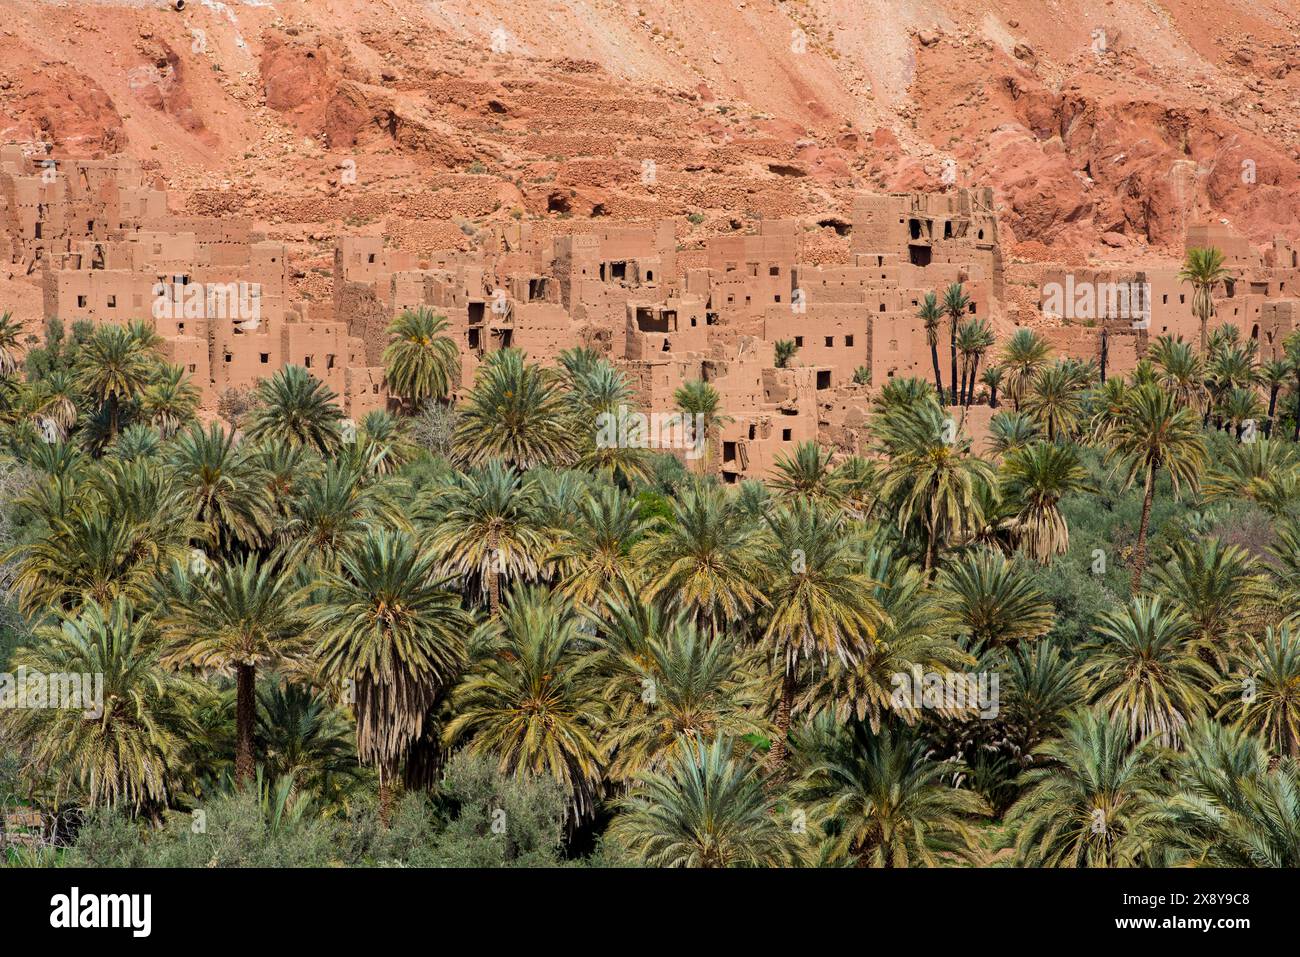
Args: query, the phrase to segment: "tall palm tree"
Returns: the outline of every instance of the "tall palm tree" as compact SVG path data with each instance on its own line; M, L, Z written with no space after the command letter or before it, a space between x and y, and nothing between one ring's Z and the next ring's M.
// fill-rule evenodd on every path
M733 420L720 412L721 397L715 388L702 380L688 380L674 392L674 402L679 413L693 417L697 429L702 435L704 445L701 468L706 474L712 471L719 430Z
M36 642L16 652L12 666L47 675L103 676L97 701L87 702L85 707L0 708L0 736L8 753L26 753L37 779L48 774L54 782L56 802L84 800L86 807L148 808L155 817L178 789L177 773L192 726L187 711L193 697L191 684L161 668L150 619L122 597L107 605L87 604L77 616L38 630Z
M861 565L851 539L840 526L838 513L826 511L815 503L795 498L784 508L765 516L772 547L764 551L766 593L771 611L762 641L774 662L778 663L782 674L774 741L768 758L773 769L781 769L787 751L786 744L796 693L800 665L815 667L833 657L847 665L861 658L873 642L884 616L870 589L874 583L860 571Z
M764 545L754 527L747 522L738 507L729 502L719 487L701 482L691 486L671 502L672 518L660 519L633 551L634 562L646 570L648 597L661 599L669 608L686 611L701 625L709 623L716 633L720 624L737 621L765 602L759 576Z
M125 327L105 324L97 327L78 350L77 373L82 388L89 398L106 412L109 441L117 435L123 405L136 399L148 387L151 371L151 356Z
M986 319L980 318L962 323L958 330L957 343L962 362L962 373L959 403L964 407L969 407L973 401L980 360L994 344L996 339Z
M1002 464L1003 495L1005 499L1020 504L1015 519L1015 536L1033 558L1041 564L1046 564L1053 556L1066 554L1069 546L1069 528L1058 504L1065 495L1083 488L1088 475L1075 446L1064 446L1049 442L1039 442L1012 450Z
M1274 425L1276 420L1277 402L1281 388L1286 384L1292 372L1290 364L1284 359L1265 361L1260 367L1260 381L1269 388L1269 396L1267 410L1267 417L1264 428L1265 438L1271 438Z
M995 549L968 552L962 559L945 568L939 578L939 601L960 630L970 636L973 649L977 651L1000 645L1008 645L1041 637L1051 629L1054 619L1053 605L1035 584L1021 563L1009 560Z
M256 392L258 404L249 417L247 435L253 442L282 443L310 447L322 454L332 453L340 447L343 414L336 402L338 396L326 385L312 375L303 366L289 365L279 370L269 379L259 383Z
M412 743L421 737L431 707L440 692L455 680L466 660L465 637L473 624L456 595L442 586L436 553L421 549L409 534L378 528L341 557L338 570L325 570L308 615L318 641L314 654L324 679L338 687L349 681L355 697L357 749L360 760L378 767L381 818L389 821L392 778Z
M1187 724L1207 711L1210 703L1208 689L1214 682L1214 672L1194 653L1192 622L1178 610L1169 608L1160 598L1134 598L1123 610L1104 613L1086 647L1084 674L1089 680L1095 703L1128 728L1132 741L1151 737L1164 746L1176 747Z
M554 373L526 362L523 352L512 348L495 351L479 368L473 388L465 399L453 438L457 458L463 464L480 465L497 458L524 471L540 465L562 465L574 460L575 446L569 403Z
M947 404L954 405L958 404L957 385L958 374L957 357L957 347L958 325L965 316L971 303L960 282L949 285L945 290L942 303L942 307L949 320L951 366L950 395Z
M1160 767L1154 741L1147 738L1131 744L1128 722L1101 709L1082 710L1069 717L1060 737L1048 740L1037 752L1038 763L1021 778L1025 792L1006 817L1015 838L1016 864L1033 867L1125 867L1140 863L1152 838L1156 798L1160 785Z
M1207 354L1207 332L1209 319L1214 315L1213 290L1216 285L1228 278L1229 274L1224 265L1225 260L1222 251L1212 248L1190 248L1179 274L1180 281L1192 284L1193 290L1192 310L1200 322L1200 352Z
M389 340L383 355L386 381L392 393L402 399L407 410L412 411L429 398L440 399L449 394L459 373L459 353L455 339L445 334L448 324L446 317L434 314L431 310L421 307L414 310L404 309L387 328Z
M443 573L476 583L488 597L491 616L497 616L504 581L537 580L551 543L541 521L535 481L498 461L489 461L484 467L453 475L448 484L434 488L425 513L431 520L430 547L440 556Z
M1162 467L1169 475L1177 495L1182 485L1196 488L1205 457L1205 444L1194 412L1178 406L1176 398L1155 386L1145 385L1130 390L1113 433L1113 445L1106 457L1122 463L1125 487L1131 487L1139 475L1143 475L1144 485L1143 503L1135 552L1131 592L1138 594L1146 561L1146 541L1157 473Z
M890 868L941 865L956 858L971 859L976 842L973 825L989 812L984 800L973 791L951 787L943 778L960 770L960 764L929 759L926 742L911 729L885 726L875 733L863 721L851 721L840 741L816 761L793 790L796 799L814 803L816 816L832 836L825 858L865 867Z
M1007 390L1012 399L1015 410L1019 412L1021 401L1039 368L1046 363L1050 350L1046 341L1031 329L1020 328L1008 339L1003 350L1001 364L1007 375Z
M917 317L923 321L928 345L930 350L935 380L935 391L941 398L944 394L937 349L939 325L944 317L944 312L938 301L936 293L932 291L925 294Z
M665 771L648 773L620 805L608 833L645 866L710 868L779 866L792 864L800 854L792 829L773 814L773 801L764 789L759 765L747 757L733 757L734 746L720 736L711 742L699 739L682 745Z
M165 663L196 666L203 669L234 670L236 681L236 782L244 787L253 779L255 764L253 741L256 717L256 683L258 667L274 666L294 656L304 646L303 627L292 594L294 587L285 568L276 560L262 561L251 555L246 560L219 564L207 574L193 574L178 563L173 567L173 595L159 623L167 644Z
M338 558L377 525L402 526L402 520L393 503L387 501L381 487L367 483L349 463L335 460L327 463L323 469L303 475L293 497L290 513L282 523L278 537L284 549L287 565L336 568Z
M453 693L454 714L443 735L449 745L466 738L470 753L495 755L504 773L549 776L565 788L574 820L592 815L600 786L603 758L596 733L604 724L605 704L592 677L598 657L586 648L573 607L561 596L537 588L518 588L512 591L465 676Z

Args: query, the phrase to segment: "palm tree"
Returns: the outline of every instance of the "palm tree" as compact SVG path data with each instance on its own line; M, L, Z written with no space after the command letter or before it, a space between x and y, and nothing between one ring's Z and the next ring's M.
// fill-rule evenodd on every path
M537 365L528 363L520 350L510 348L496 351L479 368L474 386L467 397L454 433L453 442L458 460L463 464L482 465L493 459L499 459L521 470L543 465L561 465L572 461L575 454L575 437L570 420L570 405L555 375Z
M990 409L998 409L998 389L1002 386L1005 375L1004 366L998 365L989 368L981 375L979 381L990 388L990 400L989 405Z
M560 784L568 795L572 817L576 820L592 815L599 790L603 760L596 733L604 724L605 705L591 676L598 658L584 647L578 619L567 600L546 590L520 587L512 591L463 680L453 691L454 716L443 734L449 745L466 738L470 753L495 755L503 773L548 776Z
M1200 350L1202 354L1207 354L1207 332L1209 319L1214 315L1213 288L1228 277L1229 273L1224 267L1224 254L1216 248L1192 248L1187 251L1186 259L1179 273L1179 279L1193 286L1192 312L1200 321Z
M670 608L686 611L702 626L708 622L716 633L721 622L733 623L765 602L758 576L764 546L754 528L745 521L739 509L728 501L720 488L700 482L688 488L671 503L672 518L659 520L633 551L634 562L646 571L648 598L659 598Z
M1300 330L1296 330L1287 336L1283 341L1283 346L1285 359L1295 377L1295 386L1292 391L1292 404L1297 406L1294 421L1293 442L1300 442Z
M1140 473L1144 479L1144 496L1136 546L1132 579L1132 593L1138 594L1146 561L1146 542L1157 471L1163 467L1170 476L1176 495L1183 484L1195 488L1205 459L1205 443L1193 412L1178 406L1176 398L1154 386L1142 385L1129 392L1119 419L1114 427L1113 444L1106 457L1122 462L1125 470L1124 486L1130 488Z
M1183 407L1195 407L1204 391L1205 371L1203 359L1189 344L1166 335L1161 335L1149 347L1146 356L1158 369L1158 382L1163 388L1174 393Z
M948 635L955 630L954 622L939 602L935 589L930 588L922 571L890 548L878 545L869 547L864 554L863 574L873 580L869 596L882 610L882 621L875 638L858 661L846 664L833 657L821 673L814 675L799 705L799 710L830 714L837 725L855 719L868 722L877 731L891 711L906 721L915 722L918 713L912 708L900 708L894 694L894 675L911 674L915 667L944 674L969 666L974 660L958 648Z
M1040 435L1039 427L1028 414L1014 411L997 412L990 418L988 442L990 454L1004 458L1009 454L1038 442Z
M653 454L647 446L649 438L643 434L645 420L625 404L620 403L611 410L581 411L582 421L589 423L591 427L578 435L580 451L577 467L606 481L630 490L636 483L646 481L651 475ZM696 437L683 428L681 432L683 439L696 442Z
M989 812L986 803L974 791L954 788L943 779L961 769L960 764L929 759L925 740L909 729L885 727L874 733L863 721L850 721L842 742L837 741L792 789L796 799L814 803L816 816L832 836L825 855L827 860L848 862L860 867L890 868L941 865L958 857L972 858L976 842L972 825Z
M342 710L331 703L327 695L296 683L275 680L264 682L257 695L256 741L265 758L265 777L269 780L290 779L297 789L326 804L337 804L360 776L351 724Z
M1269 626L1262 641L1248 643L1234 658L1228 677L1214 688L1216 694L1230 696L1218 713L1218 718L1234 718L1242 729L1263 740L1274 755L1300 758L1300 634L1288 623L1275 628Z
M780 339L775 342L774 353L774 366L777 368L787 368L790 361L799 349L793 340L784 339Z
M1189 730L1187 746L1175 764L1176 790L1159 805L1156 840L1169 854L1171 864L1225 868L1258 867L1296 868L1300 863L1300 763L1286 757L1273 768L1259 740L1239 728L1226 727L1206 719Z
M527 475L521 475L499 461L489 461L484 467L453 475L448 484L435 488L427 512L432 521L429 545L441 558L442 572L465 581L476 581L488 598L491 616L498 614L503 581L538 579L550 544L540 518L536 483Z
M280 443L311 447L323 455L333 453L341 444L341 427L343 415L336 402L338 397L331 389L301 366L289 365L279 370L269 379L259 383L256 392L258 404L249 417L247 435L254 442L273 444Z
M1058 504L1065 495L1083 488L1088 474L1081 462L1077 447L1058 445L1046 441L1017 448L1008 454L1002 466L1003 498L1020 505L1015 518L1015 537L1040 564L1046 564L1052 556L1065 554L1069 547L1069 528Z
M951 421L934 401L926 401L882 413L877 418L878 448L888 457L879 493L882 500L898 499L899 528L904 530L916 520L924 527L926 542L924 569L933 569L940 542L949 542L955 535L970 534L980 523L982 513L976 488L979 483L993 484L993 472L988 463L969 454L970 439L956 436Z
M391 806L391 781L402 758L423 732L428 713L439 692L453 682L466 661L465 636L473 625L456 595L442 586L436 553L420 549L410 535L381 528L371 531L356 547L341 556L338 570L325 570L308 617L319 640L314 653L324 680L340 687L349 681L355 698L357 751L361 760L378 768L381 818L387 824Z
M1221 449L1203 480L1202 492L1207 501L1233 503L1244 499L1252 501L1276 516L1283 515L1295 498L1300 478L1300 458L1293 443L1264 438L1255 441L1231 444Z
M994 345L995 337L986 320L980 318L967 321L959 327L957 338L958 349L962 360L962 375L959 402L964 407L969 407L973 402L980 358Z
M120 325L99 325L78 350L77 374L83 390L99 406L106 410L109 442L115 437L119 428L122 406L136 399L148 386L151 373L150 357L139 341Z
M205 538L212 547L229 553L236 548L253 548L261 544L273 526L272 513L263 491L267 476L243 448L235 445L233 433L225 432L219 423L213 421L205 431L196 421L172 442L169 460L176 483L192 509L191 515L201 524Z
M957 390L957 342L958 326L971 304L971 300L964 291L959 281L948 286L944 292L942 307L949 320L951 364L951 372L949 405L956 405L958 401Z
M741 655L734 641L724 634L713 640L681 615L664 626L664 631L647 634L641 654L615 666L626 678L604 695L616 712L606 742L610 779L631 783L645 773L663 770L686 747L721 736L736 738L765 730L753 716L758 704L758 690L743 669ZM606 645L611 654L617 655L623 644L617 638Z
M764 552L767 598L772 610L762 640L774 662L779 662L782 674L774 740L769 755L770 767L779 771L783 763L801 663L814 668L834 656L844 665L859 660L874 640L884 615L871 593L872 581L860 572L860 559L834 514L809 501L794 498L787 507L765 516L773 546Z
M1160 768L1153 740L1147 739L1131 744L1128 723L1100 709L1082 710L1069 717L1061 736L1050 740L1037 750L1038 763L1020 779L1025 792L1006 817L1015 837L1016 864L1033 867L1131 867L1141 861L1151 841L1155 799L1160 783Z
M632 546L646 534L650 522L640 516L637 502L613 487L583 497L569 527L560 530L549 560L560 570L560 591L580 606L593 607L600 596L622 589L633 589L640 578L640 570L631 558Z
M970 636L972 650L977 651L999 645L1004 646L1041 637L1051 629L1054 619L1053 606L1020 563L1006 559L1000 552L989 548L967 553L961 560L944 569L939 578L939 602L960 630Z
M36 779L49 775L54 783L56 801L83 800L88 807L148 808L155 816L177 789L177 773L191 728L187 712L192 696L191 684L161 668L149 619L123 597L107 605L87 603L77 616L38 630L36 643L17 651L12 664L43 675L95 676L97 692L83 686L85 707L0 708L0 737L9 753L26 753Z
M1276 418L1278 396L1282 387L1288 380L1292 371L1289 363L1284 359L1266 361L1261 364L1259 372L1260 381L1269 387L1269 397L1264 432L1266 439L1271 437Z
M274 666L294 656L303 645L302 624L292 599L293 585L285 569L275 560L261 561L254 555L242 561L219 564L208 574L192 574L177 563L173 569L173 593L160 625L168 646L164 662L220 670L234 669L236 681L236 782L245 787L253 778L255 767L253 740L256 716L256 680L258 667Z
M77 420L78 410L76 402L78 388L76 380L72 372L62 369L51 370L37 385L40 397L40 413L55 424L60 437L66 438Z
M165 441L177 433L182 426L192 418L199 404L199 392L192 384L188 375L181 366L163 364L153 382L148 385L141 396L141 410Z
M1081 393L1077 387L1072 372L1065 363L1057 362L1042 368L1035 374L1027 394L1023 396L1023 408L1046 432L1047 441L1053 442L1062 437L1068 437L1078 426L1082 411Z
M348 463L335 460L326 464L323 470L302 475L300 486L292 499L292 508L281 528L279 537L285 552L286 563L292 566L304 565L314 569L336 567L339 557L363 537L370 528L382 524L401 527L402 522L393 505L386 501L381 488L364 482L361 475Z
M711 742L696 740L680 747L666 771L649 773L618 807L618 813L609 827L609 835L623 845L643 866L712 868L777 866L793 864L799 854L793 831L778 820L763 785L758 764L747 758L733 758L733 744L720 736Z
M1021 401L1039 367L1046 363L1050 350L1047 342L1031 329L1020 328L1007 341L1003 351L1001 365L1006 370L1007 380L1007 390L1012 398L1015 410L1019 412Z
M1253 609L1266 598L1268 587L1258 560L1237 545L1225 545L1217 536L1174 542L1170 559L1152 569L1155 589L1173 607L1190 619L1198 649L1207 660L1223 662L1234 644L1244 637Z
M407 410L411 411L429 398L440 399L448 395L459 372L459 354L456 342L451 336L445 334L448 324L446 317L434 314L431 310L421 307L414 310L404 309L387 328L389 339L383 355L386 381L392 393L402 399Z
M731 417L719 413L721 399L716 389L702 380L688 380L673 393L676 407L681 414L691 416L696 424L695 431L703 436L704 450L701 467L706 474L712 471L714 452L720 428L733 421Z
M785 497L805 497L826 505L838 505L843 497L845 476L832 467L832 454L825 452L814 440L797 444L793 457L779 453L776 459L774 473L767 483L770 489Z
M0 378L14 376L19 368L18 348L21 331L21 326L13 320L11 312L7 310L0 315Z
M928 345L930 349L935 380L936 393L942 397L944 393L937 350L938 333L939 325L944 316L944 310L940 307L935 291L925 293L917 318L923 320Z
M1160 598L1134 598L1123 610L1104 613L1086 647L1089 654L1085 659L1084 674L1089 679L1095 703L1128 728L1132 741L1153 737L1163 746L1176 747L1187 724L1208 710L1210 701L1207 689L1214 683L1214 673L1194 652L1192 622L1178 610L1169 608Z

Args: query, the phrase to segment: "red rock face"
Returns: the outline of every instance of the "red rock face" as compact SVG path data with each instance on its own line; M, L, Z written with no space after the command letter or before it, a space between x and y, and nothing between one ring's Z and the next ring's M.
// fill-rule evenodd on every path
M1010 255L1177 255L1189 221L1225 219L1256 244L1294 233L1300 214L1300 60L1294 43L1300 11L1225 0L1210 18L1191 0L1071 0L1058 10L1006 10L989 0L921 0L885 19L866 21L851 0L769 5L660 0L639 10L619 4L578 14L537 0L484 0L465 10L413 0L387 0L381 19L364 0L172 10L112 5L110 17L32 0L10 0L0 44L0 126L9 141L45 136L71 156L127 151L156 170L184 202L212 190L231 193L220 205L310 237L370 224L412 249L433 234L467 236L499 219L534 217L543 229L570 219L645 221L665 216L688 219L683 251L719 228L745 228L762 218L799 216L809 224L809 248L829 262L843 259L847 246L832 222L843 221L855 191L993 186ZM339 175L345 161L356 169L354 183Z

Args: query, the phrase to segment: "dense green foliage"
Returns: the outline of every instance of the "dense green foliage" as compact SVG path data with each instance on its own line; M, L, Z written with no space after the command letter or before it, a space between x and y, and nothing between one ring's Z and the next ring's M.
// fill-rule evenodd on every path
M1290 439L1293 369L1267 374L1251 344L1217 328L1205 352L1161 338L1132 376L1102 378L1091 364L1056 359L1032 331L1020 329L996 356L986 324L960 321L968 302L958 286L926 302L935 381L888 380L870 402L870 457L843 456L807 443L781 457L770 480L726 487L709 474L728 411L707 382L685 383L674 401L703 424L699 459L600 444L597 422L635 406L631 385L606 359L578 348L547 369L508 349L485 360L467 396L446 404L455 359L436 316L412 313L393 325L389 356L404 408L348 424L326 385L294 366L261 383L240 427L197 421L193 389L142 327L51 328L0 372L0 672L95 673L105 682L99 714L58 707L0 707L0 846L8 863L185 866L642 866L1295 865L1300 858L1300 622L1300 455ZM962 426L980 384L1006 392L987 442L977 449ZM1239 391L1281 389L1269 419Z

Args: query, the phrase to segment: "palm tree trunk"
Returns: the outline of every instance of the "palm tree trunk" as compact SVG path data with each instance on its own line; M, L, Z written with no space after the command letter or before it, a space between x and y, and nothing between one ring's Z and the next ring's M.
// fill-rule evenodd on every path
M768 757L769 769L775 773L783 767L788 752L787 741L796 689L796 681L793 669L787 664L782 682L782 688L775 721L776 730Z
M969 386L966 402L967 407L973 404L973 399L974 387L978 381L978 370L981 354L978 352L974 354Z
M492 618L497 618L500 601L501 558L499 546L499 537L497 532L494 530L489 533L489 547L491 554L491 566L489 584L489 598L490 614Z
M385 829L389 829L391 822L391 815L393 799L390 779L381 766L378 791L378 807L380 824Z
M957 348L956 344L957 336L957 318L953 315L950 322L950 343L951 365L951 398L950 405L954 405L958 402L956 396L958 371L957 370Z
M1277 400L1280 389L1280 383L1275 382L1270 385L1270 395L1268 411L1268 420L1265 425L1265 437L1270 439L1273 426Z
M990 395L990 408L995 410L998 406L997 393L997 386L992 384Z
M1297 412L1295 422L1295 427L1293 435L1293 442L1300 442L1300 402L1297 402ZM1300 397L1300 365L1297 368L1297 397Z
M937 342L930 342L930 348L935 379L936 390L941 402L943 399L944 394L937 351Z
M1149 466L1145 484L1143 504L1134 559L1134 567L1131 586L1132 595L1136 596L1140 591L1142 576L1146 562L1146 539L1153 499L1156 469L1154 462Z
M1100 336L1100 382L1104 385L1106 381L1106 373L1108 354L1108 339L1106 331L1103 325Z
M255 665L241 663L236 666L236 726L237 736L235 769L237 784L242 787L252 780L255 770L253 743L253 733L255 721L255 684L256 672Z

